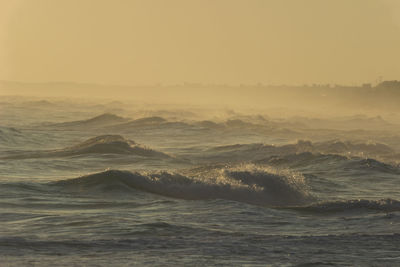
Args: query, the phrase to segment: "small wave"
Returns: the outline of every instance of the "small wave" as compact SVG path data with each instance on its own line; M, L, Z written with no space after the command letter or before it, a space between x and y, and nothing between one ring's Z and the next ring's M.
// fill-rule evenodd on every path
M19 130L15 128L9 127L0 126L0 142L6 144L12 144L16 143L21 140L24 136L23 133Z
M161 117L155 116L151 117L146 117L138 119L135 120L131 122L132 124L141 125L155 125L167 122L167 120Z
M129 154L133 148L136 143L132 140L128 140L119 135L103 135L101 136L97 136L89 139L77 145L63 149L62 153L63 152L70 154L76 154L97 153L102 153L125 154Z
M184 129L189 130L194 128L194 126L185 122L179 121L169 121L162 117L155 116L153 117L146 117L128 121L129 122L124 122L116 125L108 126L104 129L120 132L134 132L138 130L153 130L160 131L168 129Z
M32 158L55 157L61 157L82 155L89 154L116 154L133 155L145 157L164 158L172 158L168 154L148 148L144 146L137 144L133 140L128 140L119 135L102 135L87 140L77 145L57 150L52 150L29 152L13 155L14 156L3 157L3 159L21 159Z
M364 170L369 172L373 171L382 173L399 174L400 174L400 170L399 166L396 166L384 163L375 159L367 158L363 159L357 158L353 159L347 162L344 167L349 169L356 170Z
M363 199L351 200L335 201L325 202L321 202L302 207L294 207L293 209L309 212L322 213L337 213L342 212L365 211L392 212L400 211L400 201L388 198L389 199L371 200Z
M258 151L262 150L268 152L274 153L276 155L283 154L308 152L330 154L341 154L364 155L370 154L381 155L393 153L393 149L384 144L371 142L361 143L354 143L347 141L346 142L335 140L314 143L310 141L298 140L297 143L278 146L262 144L242 144L223 146L212 148L211 151L230 151L239 149L243 151Z
M380 173L400 174L400 170L399 166L388 164L375 159L369 158L350 157L333 154L324 154L318 153L304 152L302 153L292 154L280 156L273 156L255 161L254 162L258 164L266 164L274 166L282 166L294 168L299 167L317 166L324 167L325 170L341 168L341 170L362 171L360 172L366 171L370 172L372 171Z
M151 126L160 126L167 123L167 120L161 117L155 116L151 117L146 117L121 123L112 127L115 129L122 130L126 130L132 128L144 127Z
M79 127L81 130L82 126L84 128L107 126L120 123L125 122L130 119L128 119L114 114L109 113L106 113L99 115L89 119L83 120L66 122L58 123L47 125L48 126L58 127L65 128L74 128Z
M349 154L363 156L383 155L392 153L395 151L386 145L381 143L371 142L353 142L347 141L331 140L333 141L319 142L313 144L314 150L324 153L341 154Z
M221 162L228 161L247 161L258 162L267 161L272 157L286 157L289 155L299 155L315 160L316 158L311 154L315 154L321 159L326 155L334 160L345 159L349 157L368 158L383 158L394 154L393 150L389 147L383 144L367 142L368 143L357 143L337 141L329 141L312 143L311 141L298 140L297 143L278 146L259 143L245 144L239 144L214 147L204 152L212 160ZM339 156L339 158L333 155Z
M280 172L267 168L262 168L251 165L245 165L238 167L194 169L182 173L160 172L133 172L114 170L109 170L104 172L88 175L73 179L60 181L55 184L65 189L77 190L79 192L101 192L114 191L123 192L137 190L175 198L191 200L222 199L232 200L252 204L271 206L276 206L299 205L307 203L313 199L309 193L304 178L301 174L281 171Z
M282 156L272 156L255 162L263 164L280 165L285 165L293 167L300 166L307 166L317 164L327 164L340 162L349 160L349 158L340 155L328 154L313 153L309 152L304 152L302 153L290 154Z

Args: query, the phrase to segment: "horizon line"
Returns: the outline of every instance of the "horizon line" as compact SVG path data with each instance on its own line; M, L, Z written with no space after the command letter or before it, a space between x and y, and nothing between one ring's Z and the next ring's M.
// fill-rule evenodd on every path
M380 79L373 82L367 82L347 84L335 83L318 83L314 82L310 83L294 84L280 84L259 82L253 83L222 83L200 82L191 82L185 81L178 83L166 83L158 82L150 84L128 84L106 83L90 82L68 81L26 81L8 80L0 79L0 83L28 84L42 85L49 84L67 84L71 85L75 84L107 87L111 86L124 87L160 87L183 86L213 86L236 87L256 86L267 87L306 87L331 86L338 87L336 86L349 87L361 87L367 85L376 86L384 82L400 82L400 80L386 80Z

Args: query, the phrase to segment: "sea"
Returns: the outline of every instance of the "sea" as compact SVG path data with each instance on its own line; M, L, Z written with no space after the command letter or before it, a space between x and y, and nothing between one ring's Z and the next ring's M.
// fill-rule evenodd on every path
M400 266L400 126L392 116L362 114L355 112L345 115L324 117L321 113L281 113L277 110L236 110L231 108L166 105L156 105L118 101L5 96L0 98L0 266Z

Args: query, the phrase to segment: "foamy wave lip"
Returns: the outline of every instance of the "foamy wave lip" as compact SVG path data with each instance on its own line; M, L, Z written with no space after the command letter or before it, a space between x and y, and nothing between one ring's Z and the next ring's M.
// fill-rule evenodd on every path
M387 199L373 200L362 199L350 200L337 201L323 202L312 204L308 206L302 207L293 207L296 209L310 212L323 213L332 213L352 211L352 212L356 210L361 211L367 211L392 212L400 211L400 201L388 198Z
M56 185L61 186L65 189L76 190L80 192L92 192L96 193L100 192L111 191L122 193L127 191L138 190L170 197L175 198L191 200L224 199L259 205L274 206L302 205L310 202L313 198L308 192L303 176L297 173L283 172L279 172L269 168L263 168L252 165L244 165L237 167L194 169L183 173L159 172L147 173L133 172L114 170L110 170L103 172L84 176L77 178L57 182Z

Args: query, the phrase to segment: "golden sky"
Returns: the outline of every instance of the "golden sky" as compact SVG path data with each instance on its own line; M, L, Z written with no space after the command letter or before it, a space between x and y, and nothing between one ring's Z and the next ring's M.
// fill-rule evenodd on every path
M309 83L335 83L350 84L375 81L380 75L385 79L400 79L400 1L396 0L0 0L0 80L33 81L31 82L62 81L89 82L113 84L144 84L193 82L238 84L243 83L300 84Z

